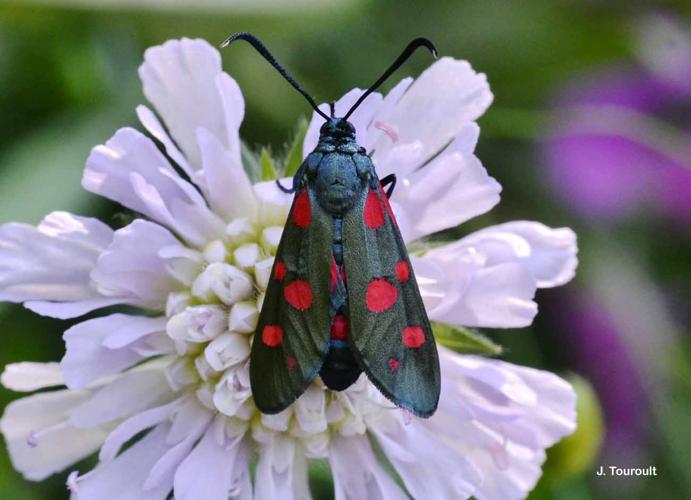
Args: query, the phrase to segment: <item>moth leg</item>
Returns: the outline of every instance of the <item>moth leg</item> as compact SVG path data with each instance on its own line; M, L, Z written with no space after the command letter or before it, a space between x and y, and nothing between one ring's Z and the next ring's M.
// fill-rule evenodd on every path
M390 184L392 185L386 190L386 194L387 198L390 198L395 188L397 179L395 174L390 174L380 180L382 188Z
M290 194L295 192L297 190L293 187L294 188L287 188L282 185L278 179L275 180L276 184L281 191L285 193L289 193Z

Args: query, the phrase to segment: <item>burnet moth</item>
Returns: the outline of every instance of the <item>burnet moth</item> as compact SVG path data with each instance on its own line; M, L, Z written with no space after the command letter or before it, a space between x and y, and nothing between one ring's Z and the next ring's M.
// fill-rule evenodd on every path
M395 176L388 176L380 181L370 157L356 142L356 132L348 118L370 93L376 90L418 47L425 47L436 56L436 50L431 42L423 38L414 39L387 70L357 101L343 117L336 117L333 103L330 117L320 110L313 99L287 72L253 34L242 32L231 36L222 43L222 48L239 39L248 42L308 101L317 114L325 119L316 148L306 157L294 176L292 188L280 188L295 195L278 248L259 318L250 358L250 381L256 407L263 413L274 414L284 410L302 394L318 373L327 387L337 391L344 390L356 381L363 371L380 391L395 404L421 417L429 417L435 412L440 394L440 370L436 345L406 249L388 200L395 186Z

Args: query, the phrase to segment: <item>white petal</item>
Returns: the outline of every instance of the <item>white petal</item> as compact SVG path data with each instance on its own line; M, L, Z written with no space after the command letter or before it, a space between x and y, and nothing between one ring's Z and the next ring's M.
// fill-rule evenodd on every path
M210 211L202 197L190 183L181 179L164 156L150 139L136 130L129 128L122 128L104 145L100 145L93 148L87 160L82 182L85 189L113 200L133 210L141 213L173 229L193 244L200 245L213 237L221 234L223 226L219 218Z
M496 180L489 176L480 162L472 153L464 152L454 144L423 168L402 179L397 185L391 200L395 215L406 222L404 226L401 220L401 227L404 240L408 241L449 228L454 227L489 210L498 203L501 187ZM466 125L458 140L463 140L464 134L475 134L476 125Z
M236 82L221 70L221 60L218 51L204 40L170 40L163 45L147 49L144 63L138 70L144 86L144 93L163 119L173 138L183 151L192 167L198 170L201 166L201 155L196 139L196 130L202 128L213 134L234 157L236 163L240 165L240 152L238 130L244 114L244 101Z
M575 430L576 417L575 408L576 396L571 385L559 377L549 372L534 369L497 361L500 366L517 374L537 395L537 401L529 409L526 423L532 426L535 433L538 444L546 448L552 445Z
M159 366L146 366L148 367L135 369L118 377L114 380L101 388L91 397L72 411L70 417L70 421L75 427L87 428L125 418L149 408L168 402L172 399L172 392L167 384L164 372Z
M108 226L97 219L78 216L65 212L56 211L49 214L44 218L38 226L38 231L47 236L59 239L63 239L75 245L79 244L82 251L88 255L99 252L103 248L109 244L112 239L113 231Z
M196 132L202 160L202 170L195 176L195 180L202 188L211 206L215 212L221 215L228 221L240 217L245 217L251 220L256 220L257 203L251 183L243 167L234 154L226 149L217 137L204 129L200 129Z
M156 489L162 485L173 483L176 469L190 452L207 427L212 415L207 412L204 419L196 421L186 429L187 432L185 438L167 450L153 466L144 484L144 490ZM167 438L167 442L171 444L170 433Z
M515 221L485 228L459 240L458 245L474 248L486 255L489 265L512 261L519 262L527 267L535 278L539 287L552 287L564 284L574 277L577 264L577 253L576 234L569 228L552 229L538 222L522 221Z
M129 177L132 172L137 172L156 188L162 197L168 200L181 197L185 197L180 188L165 173L176 174L168 161L151 140L140 132L131 128L121 128L104 144L93 148L87 160L82 182L85 189L109 198L131 209L153 218L157 215L148 209L147 204L133 192Z
M78 429L66 422L67 417L74 407L82 403L90 394L82 391L57 391L37 394L9 403L0 422L0 428L5 438L13 466L29 480L42 480L89 455L99 447L106 435L106 431L100 428Z
M63 212L52 212L36 227L24 224L11 223L0 226L0 300L16 302L35 301L42 305L46 301L55 301L54 307L47 312L68 317L73 313L83 313L102 306L101 297L92 285L89 275L99 254L111 241L113 232L106 225L95 219L80 217ZM60 310L63 302L71 311Z
M16 391L27 392L45 388L64 384L63 377L59 364L54 362L48 363L21 362L6 365L0 377L0 383L5 387L11 390Z
M252 457L253 448L247 439L240 442L236 458L233 464L233 468L231 472L232 481L230 493L231 500L251 500L253 497L253 490L250 477L250 461Z
M198 499L219 500L227 500L234 480L232 473L235 466L235 462L239 457L241 435L230 441L219 442L214 434L213 429L209 428L200 441L179 466L175 474L174 485L175 498L179 500L194 500ZM248 468L249 464L245 462L244 467Z
M77 480L77 492L75 500L101 500L107 498L112 498L116 491L118 500L166 500L172 488L172 477L167 484L162 484L156 488L144 491L144 482L152 466L169 448L165 440L169 425L161 424L112 461L99 465L91 472Z
M410 143L398 144L389 149L386 155L382 155L376 159L375 168L380 179L392 174L396 174L397 182L397 188L402 187L409 175L419 168L424 161L422 154L424 153L423 144L419 141L415 141ZM401 186L399 186L398 182L401 182Z
M175 278L180 282L188 286L192 283L205 264L204 257L200 252L178 244L161 248L158 253L158 256L166 261L165 266L169 274Z
M85 321L72 327L65 332L66 352L60 364L65 378L65 383L72 389L85 387L93 381L106 375L114 374L132 366L150 356L140 354L136 349L146 342L144 337L159 332L165 332L165 318L152 318L133 316L122 314L115 314Z
M532 300L536 290L535 280L527 268L518 263L502 263L495 265L486 265L485 257L472 249L464 249L453 244L430 250L424 257L411 259L426 308L431 319L437 321L460 325L504 328L526 326L530 324L537 312L537 304Z
M143 220L136 220L129 225L116 231L112 244L101 255L91 276L101 292L105 295L126 297L128 302L152 309L163 309L169 293L176 290L181 285L167 272L165 259L160 257L159 250L166 247L179 245L178 241L169 231L154 223Z
M382 102L382 95L376 92L372 92L359 106L347 120L354 126L356 133L356 142L363 146L368 143L368 138L369 126L375 113L380 109ZM303 157L310 153L316 146L318 141L320 128L324 123L324 118L314 112L303 142ZM344 116L365 91L361 89L357 88L351 90L339 99L335 104L335 116L340 117ZM330 109L328 104L324 103L318 107L326 114L330 115Z
M372 153L374 146L384 137L390 142L395 143L399 140L398 131L394 129L390 129L382 120L382 118L388 116L403 95L414 81L412 77L407 77L398 82L386 95L381 103L368 127L367 140L363 145L369 153ZM385 175L379 172L382 177Z
M28 301L23 304L26 308L38 314L59 319L68 319L78 317L95 310L106 307L123 303L123 299L118 297L100 297L98 298L88 299L72 302L33 301Z
M330 446L329 461L332 471L335 493L335 500L360 499L376 500L403 499L407 497L391 477L380 465L367 438L363 436L342 437L334 434L331 440Z
M303 500L309 497L309 489L307 483L307 468L304 452L297 448L294 438L277 435L272 441L261 448L256 469L255 490L255 500L272 500L278 498L285 500Z
M124 444L131 439L138 433L157 425L170 417L174 409L181 404L181 399L177 399L167 404L146 410L131 417L121 423L107 436L99 453L99 460L102 462L107 462L114 459Z
M194 169L190 166L185 157L170 137L167 132L154 113L147 107L143 105L139 105L136 109L137 115L141 123L149 133L161 143L165 148L166 152L171 159L182 168L189 178L194 178Z
M575 394L569 384L551 373L517 366L500 361L473 356L461 356L441 347L440 355L444 384L438 412L425 423L434 432L442 434L482 472L483 480L474 496L480 499L524 498L533 487L541 474L540 467L545 457L544 449L575 430ZM457 402L462 402L462 409Z
M444 57L433 64L418 77L402 96L390 112L377 116L377 120L396 130L399 143L408 143L420 140L424 146L423 158L430 158L452 140L467 123L476 120L487 108L493 99L484 74L475 73L467 62ZM393 142L383 134L374 146L375 156L384 155Z
M195 398L190 397L185 399L181 405L176 409L173 419L173 424L167 436L167 442L173 444L181 442L187 438L193 429L197 429L200 433L204 431L213 414Z
M463 455L447 445L441 436L432 432L418 419L414 419L407 426L398 421L385 425L383 420L370 425L371 431L389 460L396 470L413 498L465 498L470 496L474 491L481 478L475 467L465 459Z

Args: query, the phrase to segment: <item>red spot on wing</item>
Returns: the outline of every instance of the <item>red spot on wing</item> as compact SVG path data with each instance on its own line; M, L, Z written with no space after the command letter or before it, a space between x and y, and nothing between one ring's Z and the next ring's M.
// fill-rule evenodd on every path
M313 293L310 285L307 281L301 280L296 280L284 287L284 299L293 307L301 311L307 310L312 305L313 299Z
M380 313L392 307L396 303L398 291L396 287L389 282L383 279L375 278L368 285L366 293L366 303L367 307L371 312Z
M303 229L308 227L311 222L311 209L309 197L307 190L303 189L297 196L293 210L292 218L295 225Z
M389 366L392 373L394 373L398 370L400 363L400 361L394 358L390 358L388 361Z
M283 328L277 325L265 325L262 331L262 335L261 337L264 344L270 347L277 347L282 343L284 332Z
M282 281L286 275L287 271L287 269L285 263L281 260L279 260L275 263L273 277L278 281Z
M404 282L408 281L410 273L410 269L408 263L402 259L395 264L395 275L399 282Z
M346 340L348 337L349 329L349 325L348 320L345 316L341 314L337 314L334 318L330 331L332 339L339 340Z
M367 227L371 229L375 229L383 225L385 220L381 203L379 197L375 191L370 189L368 192L364 209L364 221Z
M384 191L381 185L381 183L379 183L379 189L382 194L382 197L385 208L389 216L389 217L395 226L397 226L397 222L391 207L387 196L386 196Z
M402 341L405 346L409 348L418 348L425 343L425 337L424 332L421 327L417 326L410 326L402 329Z
M297 364L297 360L295 357L291 356L292 357L288 357L286 362L289 369L290 369L294 368Z

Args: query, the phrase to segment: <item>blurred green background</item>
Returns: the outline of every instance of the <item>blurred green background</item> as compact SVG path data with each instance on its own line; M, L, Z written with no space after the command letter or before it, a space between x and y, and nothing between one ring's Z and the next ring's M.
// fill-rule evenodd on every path
M623 99L619 104L643 114L682 149L691 142L691 94L679 88L670 102L657 82L671 71L691 66L691 51L686 51L691 2L548 0L496 1L330 0L202 0L62 0L0 2L0 223L14 220L36 224L45 213L57 209L98 216L116 226L116 207L80 189L82 165L91 147L106 140L119 126L136 125L135 105L144 101L136 71L145 48L171 38L200 37L216 43L235 31L252 31L263 39L277 57L320 102L330 100L355 86L366 87L415 35L431 37L442 54L466 59L487 75L496 100L482 119L478 157L504 188L500 207L457 230L460 235L492 223L518 219L538 220L555 227L572 226L579 234L580 266L577 279L562 289L539 292L540 315L531 330L486 332L506 347L505 360L560 372L574 381L579 393L579 432L550 452L545 475L531 497L543 499L643 498L656 494L671 498L691 498L691 356L689 333L691 278L691 218L683 209L658 211L652 198L635 198L626 214L589 213L590 195L582 195L585 211L564 193L577 184L559 185L561 166L566 174L580 173L577 159L597 154L603 171L619 165L605 178L580 179L585 184L606 182L605 202L618 197L628 165L606 152L592 153L591 144L560 144L554 132L568 133L569 121L561 113L569 102L562 89L597 88L600 76L624 69L626 82L637 81L651 93L654 105L642 108ZM308 111L303 100L246 45L224 52L224 68L239 82L248 105L241 134L251 148L269 145L278 151L291 137L297 119ZM0 303L0 365L23 360L60 360L64 348L60 333L71 324L40 317L13 305ZM66 499L63 474L42 483L29 483L11 468L4 446L0 448L0 499ZM595 473L600 465L657 466L658 477L600 478ZM385 88L407 74L416 75L431 62L418 54ZM691 150L676 168L651 159L655 169L680 168L679 176L690 175ZM682 206L691 196L682 181L672 183ZM0 406L19 396L0 388ZM665 201L665 187L656 193ZM319 481L317 490L329 491Z

